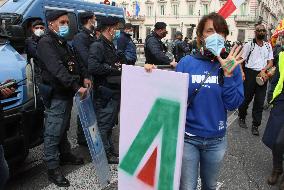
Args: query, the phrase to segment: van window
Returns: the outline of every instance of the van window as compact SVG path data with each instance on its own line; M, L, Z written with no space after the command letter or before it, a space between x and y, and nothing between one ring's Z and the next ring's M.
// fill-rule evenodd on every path
M74 35L78 33L78 31L77 18L75 13L68 13L69 23L69 33L67 37L65 39L69 41L73 40ZM48 10L47 9L46 14L50 11L51 11L53 10Z

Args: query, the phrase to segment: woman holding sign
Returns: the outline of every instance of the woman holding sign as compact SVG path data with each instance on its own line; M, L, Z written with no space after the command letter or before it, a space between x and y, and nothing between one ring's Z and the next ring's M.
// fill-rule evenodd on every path
M242 51L240 46L235 45L229 54L224 51L224 44L226 37L229 33L228 27L224 18L216 13L212 13L202 18L197 28L197 40L200 51L194 55L184 57L178 64L176 68L177 72L189 73L188 105L185 130L185 135L180 190L193 190L197 188L198 172L200 170L202 189L207 190L215 190L217 186L217 179L221 163L223 159L227 145L226 134L227 110L234 110L243 102L244 96L242 76L239 64L244 61L241 57ZM150 65L145 65L146 71L151 71L154 67Z

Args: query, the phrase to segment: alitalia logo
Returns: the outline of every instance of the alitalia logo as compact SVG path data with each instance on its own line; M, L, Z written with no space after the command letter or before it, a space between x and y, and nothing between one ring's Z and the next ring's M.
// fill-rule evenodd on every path
M129 175L134 177L140 180L144 183L152 187L156 186L158 190L173 190L174 186L174 175L176 164L176 157L178 134L179 123L180 113L180 103L176 101L169 100L161 98L157 98L151 109L151 110L138 133L127 152L120 163L119 168L125 172ZM148 150L160 131L162 134L160 150L158 150L158 146L154 148L154 150L148 160L144 165L140 171L137 171L138 167ZM160 152L160 158L159 162L160 164L159 171L156 170L157 164L158 152ZM154 180L159 179L156 181Z

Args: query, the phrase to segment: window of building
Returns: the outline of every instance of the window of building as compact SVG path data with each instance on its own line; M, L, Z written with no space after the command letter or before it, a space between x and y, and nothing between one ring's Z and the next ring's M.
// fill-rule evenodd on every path
M152 16L152 7L153 6L149 5L147 7L147 14L146 12L147 16Z
M209 5L207 4L203 4L203 11L204 15L210 14L209 13Z
M193 35L193 29L195 28L189 27L191 28L187 28L187 36L186 34L187 37L192 39Z
M188 5L188 15L194 15L194 2L190 2Z
M150 34L151 32L151 27L146 27L146 36Z
M135 1L132 5L132 15L136 15L136 4Z
M240 14L243 15L248 15L248 7L247 3L243 3L240 7Z
M171 28L171 39L175 39L175 35L177 30L176 28Z
M160 11L161 15L165 15L165 5L161 5L160 7Z
M176 4L175 3L172 7L173 11L173 15L178 15L178 5Z
M243 42L245 41L245 30L243 29L239 29L238 32L237 40Z

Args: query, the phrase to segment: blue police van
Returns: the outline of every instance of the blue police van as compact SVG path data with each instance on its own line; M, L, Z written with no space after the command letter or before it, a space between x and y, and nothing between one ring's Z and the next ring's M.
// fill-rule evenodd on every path
M80 28L78 20L81 13L87 11L94 11L99 23L100 17L111 16L120 18L122 23L124 22L124 9L108 5L92 3L81 0L9 0L0 7L0 25L7 31L10 36L8 43L0 44L0 84L8 79L12 79L17 83L16 92L10 97L0 101L4 106L4 121L1 127L4 132L4 142L5 156L11 166L22 162L28 154L30 148L37 146L43 142L43 124L44 116L43 107L40 100L37 96L33 74L33 65L27 62L26 56L24 51L25 41L31 34L31 30L32 22L41 18L46 24L45 16L48 11L55 10L65 10L69 12L69 22L70 31L67 39L71 41Z

